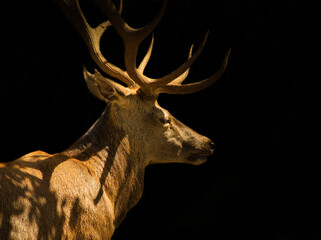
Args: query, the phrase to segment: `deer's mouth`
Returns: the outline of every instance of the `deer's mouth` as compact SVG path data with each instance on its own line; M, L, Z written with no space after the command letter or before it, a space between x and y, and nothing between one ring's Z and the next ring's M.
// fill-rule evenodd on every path
M193 164L198 165L202 164L206 162L208 157L213 153L211 152L207 152L209 153L191 153L188 157L188 161Z

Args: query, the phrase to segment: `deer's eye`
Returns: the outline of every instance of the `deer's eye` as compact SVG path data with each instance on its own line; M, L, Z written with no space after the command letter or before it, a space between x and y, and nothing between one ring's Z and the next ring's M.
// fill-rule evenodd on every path
M167 124L171 123L171 119L169 118L159 118L159 120L162 124L166 124L169 123Z

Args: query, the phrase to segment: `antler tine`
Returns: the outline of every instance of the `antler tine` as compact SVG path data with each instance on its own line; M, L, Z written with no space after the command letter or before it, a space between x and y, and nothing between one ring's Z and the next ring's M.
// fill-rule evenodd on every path
M198 57L202 51L205 45L208 35L209 32L207 32L204 38L196 52L191 56L190 56L186 62L185 62L179 67L175 70L169 74L161 78L157 79L156 78L152 84L151 84L153 89L157 89L162 87L173 81L180 76L186 71L188 70Z
M189 94L197 92L206 88L210 86L216 82L222 75L224 72L227 65L231 49L229 49L225 56L225 57L222 64L220 68L215 74L208 78L198 82L194 83L186 84L182 85L178 84L169 84L162 87L158 89L158 93L177 94Z
M104 22L99 25L95 28L92 28L88 23L80 7L78 0L55 0L60 6L67 16L70 21L76 28L81 35L85 42L89 50L90 54L92 58L102 71L103 71L107 74L121 81L127 85L127 86L132 87L136 85L128 75L126 72L114 65L107 61L100 51L100 40L102 35L111 25L109 21ZM121 1L120 8L123 6Z
M186 71L170 83L175 84L181 84L188 76L190 68L189 67ZM194 45L193 43L190 48L188 59L192 57L192 53Z
M153 92L150 86L151 79L143 75L141 71L143 67L139 69L136 68L136 59L139 48L140 43L150 34L159 22L165 10L166 6L167 0L164 0L161 9L156 17L142 28L133 28L129 26L116 10L114 5L111 0L107 0L107 4L102 4L101 0L95 0L102 10L108 17L112 25L117 32L121 37L124 43L124 58L126 70L128 74L135 83L138 84L143 92L148 95L153 95Z
M134 28L130 27L120 15L117 11L114 5L111 0L107 0L107 5L105 1L99 0L94 0L96 3L106 15L107 15L113 26L119 35L122 36L124 42L129 42L133 39L137 45L138 44L142 42L149 34L151 34L155 27L157 26L161 19L165 11L166 6L167 4L167 0L163 0L163 4L161 8L156 17L148 23L143 27L139 28Z
M142 75L144 71L147 64L148 64L150 57L151 56L154 42L154 35L152 35L152 39L148 50L146 54L140 64L138 68L138 70Z

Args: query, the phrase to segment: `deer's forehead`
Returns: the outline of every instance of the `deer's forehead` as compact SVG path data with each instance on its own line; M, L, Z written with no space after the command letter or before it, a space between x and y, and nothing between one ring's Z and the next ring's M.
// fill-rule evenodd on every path
M160 106L157 102L158 101L145 101L140 99L136 96L134 96L129 103L132 106L127 106L128 109L136 109L136 111L141 112L145 112L149 114L161 115L168 114L168 111Z
M152 117L157 118L162 117L166 117L170 115L170 113L165 109L160 106L159 106L157 102L152 102L154 103L150 103L140 104L140 106L138 106L138 112L139 112L145 115L145 114L149 116L147 117Z
M156 116L157 117L167 117L172 115L165 109L158 105L157 101L152 109L152 114Z

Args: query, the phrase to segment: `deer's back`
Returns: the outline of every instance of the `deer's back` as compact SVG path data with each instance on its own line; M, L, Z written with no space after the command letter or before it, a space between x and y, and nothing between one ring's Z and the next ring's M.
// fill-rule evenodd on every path
M97 204L94 200L101 187L99 182L90 172L82 162L59 154L51 155L40 151L36 151L28 154L12 162L0 164L0 239L95 239L108 238L112 234L113 228L112 223L113 217L113 211L110 201L104 193Z

